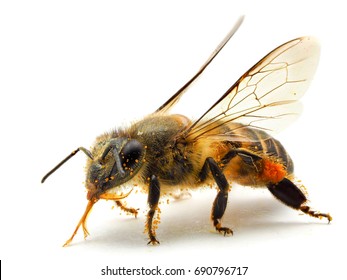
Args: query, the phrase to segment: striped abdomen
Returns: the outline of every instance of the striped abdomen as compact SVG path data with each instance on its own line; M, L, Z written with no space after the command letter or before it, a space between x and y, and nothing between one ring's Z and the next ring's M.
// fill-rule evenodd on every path
M237 130L237 134L233 137L232 133L230 138L241 139L241 141L234 141L229 143L232 145L231 152L234 148L237 152L224 167L224 172L228 179L243 185L258 186L265 186L271 183L276 183L289 176L293 173L294 169L293 163L290 157L280 142L272 137L264 131L247 127L244 127Z

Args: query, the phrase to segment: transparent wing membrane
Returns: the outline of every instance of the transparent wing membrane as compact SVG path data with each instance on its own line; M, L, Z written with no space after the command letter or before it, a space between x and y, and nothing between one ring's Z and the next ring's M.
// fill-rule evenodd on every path
M245 126L257 128L270 132L279 131L295 120L300 113L302 107L298 101L303 95L307 89L312 79L318 64L319 56L319 46L316 40L311 37L303 37L288 42L278 47L263 58L248 71L232 86L227 91L210 109L187 130L186 136L196 139L205 136L213 137L213 136L229 138L237 137L237 130ZM221 135L219 127L231 123L235 123L232 127L232 131Z

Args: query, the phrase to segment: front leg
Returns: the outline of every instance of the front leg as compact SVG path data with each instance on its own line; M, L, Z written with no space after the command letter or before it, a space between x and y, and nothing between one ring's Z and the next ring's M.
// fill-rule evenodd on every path
M148 202L147 200L150 209L149 210L147 214L146 229L148 231L148 235L150 240L147 244L154 244L152 245L160 244L160 243L156 238L155 228L153 226L153 220L155 213L156 209L157 209L160 196L160 185L158 180L156 176L152 175L150 179L149 189L148 196Z
M217 231L224 233L224 235L229 234L233 234L233 232L230 228L226 227L222 227L221 222L221 218L223 217L227 204L228 198L229 184L226 179L225 176L220 168L213 158L207 158L200 174L200 179L204 180L207 176L207 171L209 167L211 173L219 188L219 190L212 207L211 218L215 227Z
M131 214L135 216L135 218L137 218L138 212L139 209L131 208L133 207L128 207L124 206L122 202L118 200L114 202L116 203L116 205L123 211L127 213Z

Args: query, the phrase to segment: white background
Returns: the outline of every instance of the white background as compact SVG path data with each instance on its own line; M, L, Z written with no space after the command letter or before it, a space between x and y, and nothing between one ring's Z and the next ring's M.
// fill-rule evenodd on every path
M0 1L0 18L1 170L0 255L4 279L73 279L107 279L99 273L104 267L150 268L154 267L194 269L198 266L249 266L245 279L288 279L320 276L337 279L346 274L343 259L346 248L346 147L345 142L346 48L346 16L343 1L293 1L286 1L77 1ZM229 198L229 204L223 223L233 228L234 236L225 238L215 232L208 218L216 190L193 193L193 198L161 205L162 221L157 232L161 246L147 246L147 237L143 232L146 197L140 194L129 200L129 204L141 208L139 217L135 219L119 213L110 202L99 202L88 219L90 235L85 242L80 231L69 248L60 247L73 231L86 205L85 192L83 184L85 156L80 153L43 184L39 182L45 173L78 146L90 147L98 134L140 118L156 109L193 75L241 14L247 15L244 24L219 57L197 86L201 100L215 101L230 84L265 54L280 44L298 36L314 34L322 44L321 61L313 83L303 99L305 110L299 121L278 136L295 160L297 173L308 189L312 206L318 210L330 212L334 219L331 224L301 215L277 202L267 190L234 187ZM191 111L195 104L186 103L186 110Z

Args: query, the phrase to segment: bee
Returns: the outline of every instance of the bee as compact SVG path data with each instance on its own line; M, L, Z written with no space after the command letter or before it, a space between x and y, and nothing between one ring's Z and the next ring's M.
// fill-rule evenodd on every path
M194 120L178 114L170 114L170 110L174 107L193 82L198 78L223 48L239 28L243 20L242 16L194 76L157 110L126 128L118 128L97 137L91 151L80 146L43 177L42 183L68 160L81 150L87 157L86 172L87 206L74 232L64 245L65 247L72 241L81 225L86 239L89 234L86 225L87 217L94 204L101 199L114 200L121 209L136 216L139 212L134 208L127 207L121 202L133 191L121 192L123 185L140 186L148 195L148 208L145 227L149 240L148 244L159 244L156 234L157 223L155 217L160 197L182 187L193 189L216 183L218 189L211 211L211 219L216 230L225 235L230 235L234 232L221 221L227 206L231 182L256 188L265 187L279 200L288 206L316 218L326 218L330 223L332 216L314 210L309 206L305 192L294 183L294 168L293 161L280 142L271 136L271 132L276 131L292 121L299 112L298 100L302 97L314 75L319 59L319 45L313 37L301 37L287 42L270 52L244 74L201 116Z

